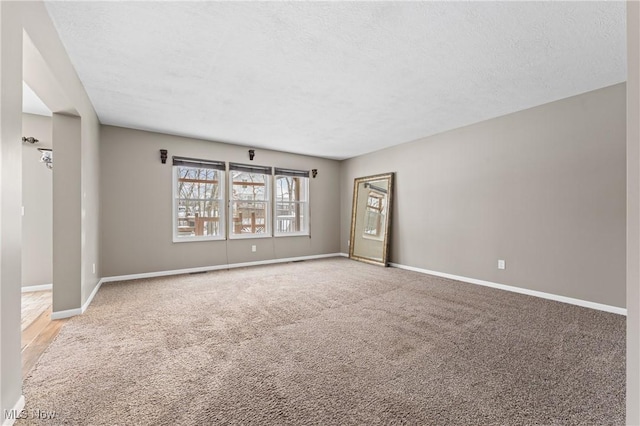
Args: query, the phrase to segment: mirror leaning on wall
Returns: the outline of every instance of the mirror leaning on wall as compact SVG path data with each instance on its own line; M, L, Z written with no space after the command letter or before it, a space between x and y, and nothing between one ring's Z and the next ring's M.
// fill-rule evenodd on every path
M391 205L393 197L393 187L394 173L385 173L377 175L355 178L354 185L349 253L350 258L365 262L384 266L388 265L389 237L391 218Z

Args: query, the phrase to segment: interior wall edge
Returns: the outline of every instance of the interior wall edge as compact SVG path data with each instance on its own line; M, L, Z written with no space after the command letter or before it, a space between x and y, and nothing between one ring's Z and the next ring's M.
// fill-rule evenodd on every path
M626 339L627 348L626 359L626 424L640 424L640 4L636 1L627 1L627 74L628 78L626 96L627 109L626 166L626 192L627 196L626 215L626 296L628 313Z
M13 407L9 412L11 417L6 417L1 426L12 426L15 422L20 416L25 406L25 399L24 395L21 395L18 400Z
M22 11L20 2L0 2L0 192L0 422L4 423L22 394L21 355L21 334L20 330L21 316L21 284L22 280L21 261L22 244L21 225L22 195L22 116L22 66L23 50Z

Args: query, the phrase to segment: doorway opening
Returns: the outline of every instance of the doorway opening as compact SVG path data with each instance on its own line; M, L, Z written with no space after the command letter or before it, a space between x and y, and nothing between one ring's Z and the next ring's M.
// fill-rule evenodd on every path
M22 372L25 377L58 333L64 321L51 321L53 291L53 161L52 112L26 82L23 81L22 132L22 276L21 319L21 340Z

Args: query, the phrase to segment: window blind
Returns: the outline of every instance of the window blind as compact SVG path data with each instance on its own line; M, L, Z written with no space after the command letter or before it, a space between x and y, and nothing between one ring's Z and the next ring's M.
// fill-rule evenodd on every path
M229 163L229 170L231 171L235 170L236 171L240 171L250 173L257 173L271 175L272 173L272 167L250 165L235 163Z
M183 157L177 157L172 157L173 161L173 166L178 166L199 168L203 168L220 170L224 171L226 169L225 162L191 158Z
M289 169L281 168L275 168L275 175L283 176L304 177L308 178L309 176L309 171L305 171Z

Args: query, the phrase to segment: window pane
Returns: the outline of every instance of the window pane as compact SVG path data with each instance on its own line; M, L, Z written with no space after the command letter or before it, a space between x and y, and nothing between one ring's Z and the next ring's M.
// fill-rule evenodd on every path
M221 175L220 171L211 169L198 169L194 168L178 167L178 175L179 173L178 186L179 190L178 195L179 198L196 198L207 199L220 198L220 192L221 188L219 184L219 180Z
M268 180L267 175L261 174L236 171L231 171L232 183L232 194L231 199L237 200L256 201L267 201L267 184Z
M307 186L308 178L285 176L278 176L276 182L276 201L307 201Z
M238 201L232 201L232 220L233 224L232 231L233 235L252 234L266 234L268 230L267 222L268 218L268 203L262 202Z
M296 233L306 231L306 203L295 203L287 202L289 203L278 202L276 206L276 233Z
M221 216L221 203L217 201L207 201L179 200L178 205L178 236L221 236L222 232L220 220Z
M292 201L297 200L294 182L295 177L291 177L285 176L284 177L278 176L276 182L276 199L278 202L285 201Z
M224 216L223 192L224 188L224 176L223 172L213 169L196 168L177 166L176 190L176 237L215 236L224 236L224 226L221 218Z
M275 218L276 234L299 233L303 233L308 232L308 178L303 177L283 176L276 176L276 195Z
M250 235L270 235L271 231L270 221L271 213L270 190L269 185L271 184L270 175L233 170L230 173L231 180L230 215L229 223L231 236Z

